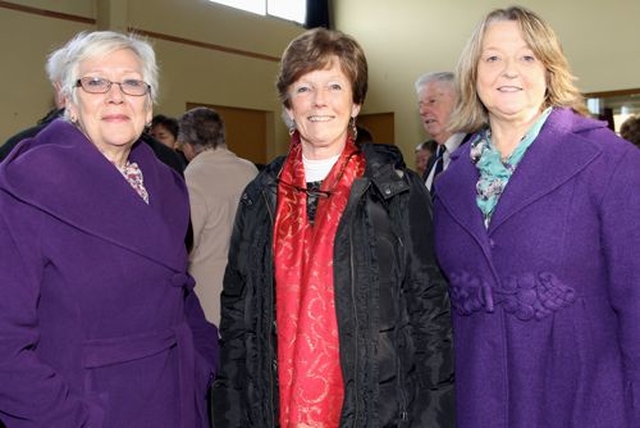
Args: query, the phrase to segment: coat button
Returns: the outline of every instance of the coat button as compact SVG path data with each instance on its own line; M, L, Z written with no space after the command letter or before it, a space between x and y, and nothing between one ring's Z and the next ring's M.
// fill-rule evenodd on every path
M171 279L171 284L176 287L184 287L188 291L192 290L195 285L195 281L192 276L185 273L176 273Z
M174 287L181 287L185 285L187 281L187 275L183 273L177 273L176 275L175 273L171 279L171 282Z
M495 244L496 245L494 240L492 238L491 240L490 238L489 243L490 248L495 248Z

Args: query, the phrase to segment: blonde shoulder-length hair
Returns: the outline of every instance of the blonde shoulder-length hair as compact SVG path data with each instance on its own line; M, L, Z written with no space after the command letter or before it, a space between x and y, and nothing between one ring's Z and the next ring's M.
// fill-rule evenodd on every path
M541 110L551 107L567 107L582 115L589 116L584 98L574 84L575 80L556 34L547 22L533 12L523 7L514 6L504 9L494 9L477 26L462 52L456 68L456 88L458 92L458 100L448 125L452 132L473 133L488 125L488 114L477 93L476 87L477 77L477 67L482 51L483 38L488 28L494 23L504 21L516 21L519 26L525 41L534 54L543 64L547 72L547 91Z

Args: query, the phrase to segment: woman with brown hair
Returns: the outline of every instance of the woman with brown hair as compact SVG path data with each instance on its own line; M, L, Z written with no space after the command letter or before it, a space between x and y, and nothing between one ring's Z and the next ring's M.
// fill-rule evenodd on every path
M355 143L355 121L367 93L367 64L363 51L354 39L337 31L313 29L293 40L283 54L277 85L291 133L289 153L268 165L244 192L236 219L222 294L222 371L214 389L215 427L430 427L453 426L452 407L453 371L448 296L433 257L429 194L418 176L406 168L399 151L391 146Z

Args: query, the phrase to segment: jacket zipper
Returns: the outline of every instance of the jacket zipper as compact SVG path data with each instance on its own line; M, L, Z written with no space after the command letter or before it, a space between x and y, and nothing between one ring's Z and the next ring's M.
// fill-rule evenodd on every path
M271 422L271 427L276 427L275 416L275 407L274 403L275 397L275 371L277 368L277 356L272 354L271 358L272 360L269 364L269 371L270 385L269 390L270 394L269 401L269 411ZM270 323L273 327L273 334L277 334L277 327L273 309L275 307L274 284L272 279L270 288L271 298L271 302ZM265 201L265 203L271 224L271 230L273 230L274 218L269 199L263 190L262 196ZM269 349L273 350L272 334L269 332L268 337ZM271 254L271 259L273 258L272 247L268 250ZM273 271L270 272L270 277L273 278Z
M407 395L405 392L405 379L403 375L403 371L401 355L397 354L397 360L399 387L398 387L400 402L400 418L402 422L407 422L409 419L407 409ZM398 247L404 251L404 247L402 237L398 235ZM404 278L406 274L406 269L403 269L402 276ZM401 294L401 289L397 291ZM402 257L401 259L403 260L406 258ZM398 301L402 301L399 298Z
M355 335L354 333L355 340L354 377L358 376L359 356L358 338L359 336L359 322L356 304L355 275L355 261L354 248L353 227L350 227L350 266L351 288L353 311L354 315ZM354 390L355 411L354 426L358 426L357 422L359 417L359 388L356 386Z
M356 338L354 346L355 355L354 362L354 377L358 376L359 358L359 353L358 340L360 327L356 303L357 302L356 289L354 244L355 240L353 236L354 227L349 227L350 251L350 268L351 290L352 303L355 329L354 336ZM355 410L354 411L355 416L353 426L358 427L359 409L359 388L355 386L354 391ZM367 201L363 197L370 185L368 181L358 196L357 194L357 200L362 200L366 205Z

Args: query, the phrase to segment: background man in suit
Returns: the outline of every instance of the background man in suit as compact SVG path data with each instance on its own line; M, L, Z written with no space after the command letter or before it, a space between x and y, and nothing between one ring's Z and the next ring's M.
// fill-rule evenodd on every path
M433 179L448 166L450 153L459 147L465 137L463 133L451 134L446 127L456 102L456 94L454 86L454 74L450 72L432 72L421 75L416 81L415 86L418 99L419 112L424 128L430 136L437 144L436 152L431 158L427 165L425 175L425 184L433 195Z

